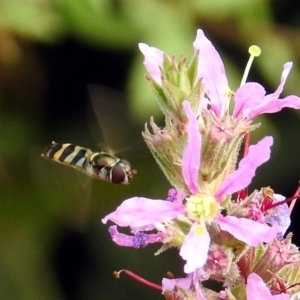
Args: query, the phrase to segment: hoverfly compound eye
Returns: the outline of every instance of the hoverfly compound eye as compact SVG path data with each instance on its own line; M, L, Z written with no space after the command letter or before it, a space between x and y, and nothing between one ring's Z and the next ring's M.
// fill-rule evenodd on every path
M127 160L121 159L120 159L118 163L112 168L111 173L111 181L116 184L129 184L133 177L137 172L136 170L131 170L131 166L129 162Z
M126 173L122 165L121 165L119 161L111 170L111 179L112 183L116 184L127 183L126 181L126 177L127 177Z

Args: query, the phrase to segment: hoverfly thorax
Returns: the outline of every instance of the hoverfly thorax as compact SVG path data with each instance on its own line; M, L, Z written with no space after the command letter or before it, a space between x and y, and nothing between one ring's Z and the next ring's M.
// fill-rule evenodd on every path
M105 152L97 152L99 153L94 153L88 157L88 162L90 166L89 171L90 175L94 177L98 177L105 180L109 181L115 184L129 184L133 177L137 172L136 170L132 170L129 162L128 161L109 154Z

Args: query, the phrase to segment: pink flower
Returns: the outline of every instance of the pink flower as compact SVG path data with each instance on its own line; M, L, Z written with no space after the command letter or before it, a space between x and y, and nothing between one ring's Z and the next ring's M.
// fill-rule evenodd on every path
M140 230L151 230L158 227L157 223L164 224L169 223L176 219L180 219L188 217L193 223L189 231L185 236L182 244L180 248L180 255L186 262L184 269L185 273L191 273L205 264L207 257L210 244L210 238L204 223L213 221L217 222L222 230L227 231L239 240L244 242L252 246L256 246L261 243L271 241L281 229L280 226L275 225L271 227L245 218L239 218L232 216L228 216L224 217L218 210L219 203L225 195L229 195L242 189L250 183L257 167L264 162L269 159L272 140L269 136L256 145L252 146L247 157L242 160L238 169L228 176L215 195L209 196L202 193L197 182L198 178L198 173L201 161L201 137L196 124L197 120L191 109L189 102L184 101L183 106L189 121L187 125L188 140L183 154L182 171L184 179L191 193L185 205L180 201L172 201L155 200L139 197L134 197L126 200L113 212L105 217L101 222L105 223L109 220L122 227L130 227L134 233ZM205 216L195 217L191 212L190 207L194 205L201 205L201 208L206 207ZM211 206L207 206L208 198L211 202ZM192 200L196 201L194 204Z
M298 254L296 250L295 252L294 246L290 241L289 239L283 239L281 240L275 239L269 246L267 250L266 255L270 261L272 261L274 266L279 267L280 267L293 263Z
M207 38L202 30L199 29L195 40L193 44L195 53L198 57L198 68L197 73L198 79L202 81L205 97L201 100L204 105L203 109L207 111L212 111L217 117L221 117L228 112L229 103L232 93L229 88L225 70L223 63L218 53L212 44ZM300 109L300 98L293 95L280 99L279 97L282 91L287 78L292 66L292 62L287 62L284 66L279 86L274 93L267 95L265 89L260 84L252 82L244 83L234 94L234 99L235 105L233 113L233 118L245 118L250 121L259 115L266 113L272 113L277 112L286 107ZM143 44L139 44L140 49L145 56L144 64L148 72L159 85L162 85L161 76L161 70L163 67L164 53L159 49ZM170 59L167 55L165 59Z

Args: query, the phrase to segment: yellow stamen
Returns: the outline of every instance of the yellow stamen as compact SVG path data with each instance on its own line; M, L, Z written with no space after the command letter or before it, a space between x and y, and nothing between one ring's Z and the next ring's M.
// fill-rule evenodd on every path
M257 46L255 45L251 45L253 46L250 46L248 51L250 55L242 80L240 86L244 85L248 76L250 69L254 59L254 57L258 57L261 53L261 49Z
M187 200L187 210L190 217L196 220L204 220L209 221L215 218L218 213L218 207L219 207L218 203L215 198L209 195L201 194L197 194L199 195L194 195L190 196Z

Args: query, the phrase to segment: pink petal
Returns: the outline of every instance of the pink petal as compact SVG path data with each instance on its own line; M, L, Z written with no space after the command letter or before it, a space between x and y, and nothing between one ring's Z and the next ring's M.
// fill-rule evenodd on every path
M198 281L194 283L195 289L196 290L197 300L208 300L204 295L202 292L201 285L200 287L199 281Z
M299 109L300 107L300 98L296 96L292 95L291 95L281 99L275 99L270 102L264 104L257 108L250 111L245 111L246 115L247 113L247 118L250 120L254 119L257 116L266 113L274 113L280 111L284 108L288 108Z
M191 285L192 279L192 277L190 276L185 277L187 278L179 278L173 279L163 278L162 283L163 291L170 290L168 291L173 291L176 285L184 289L185 290L189 290Z
M195 232L196 226L200 226L196 223L192 225L192 226L189 232L185 237L183 245L182 245L179 253L182 258L187 261L184 267L184 272L188 274L194 272L198 268L202 267L205 263L207 259L207 256L210 243L210 238L208 233L205 229L205 232L201 234L198 234Z
M119 232L116 225L114 225L109 227L109 232L113 241L118 245L120 246L127 247L136 247L135 243L134 242L134 235L130 235L124 234ZM157 232L159 233L145 234L144 246L149 244L156 243L161 243L162 240L164 236L165 235L161 232Z
M246 290L247 300L286 300L290 299L288 294L284 294L272 295L270 291L265 283L260 276L255 273L251 273L248 277L247 279L247 283Z
M192 111L190 105L189 101L184 101L182 104L187 116L189 120L186 129L188 136L187 144L185 148L183 153L182 170L183 176L186 184L189 190L193 194L197 194L200 190L197 182L198 180L198 174L200 165L201 147L201 136L199 131L199 127L197 119L195 115Z
M218 190L215 195L216 199L221 200L224 196L229 195L236 192L241 190L249 185L251 181L255 174L256 168L265 162L269 160L270 156L270 148L273 143L273 138L269 136L264 138L259 142L255 145L250 146L248 155L240 161L238 169L230 174L223 182L220 186Z
M269 102L275 100L273 99L278 99L278 98L282 92L287 78L291 69L293 65L293 63L292 62L288 62L284 64L283 71L281 77L281 81L278 87L275 92L266 96L265 95L264 102Z
M278 87L274 93L267 95L263 98L261 103L257 106L244 110L244 116L247 116L249 120L250 120L261 114L266 113L272 113L277 112L281 110L286 107L297 109L300 109L300 98L296 96L289 96L282 99L278 99L282 91L289 73L292 67L292 62L289 62L284 65L284 68L281 77L281 81Z
M216 220L222 230L226 231L233 235L237 239L246 243L251 246L257 246L264 242L270 242L276 237L277 233L282 231L281 227L277 225L271 227L265 224L262 224L252 220L244 218L239 218L232 216L228 216L224 217L221 215L219 215Z
M146 44L142 43L139 43L139 48L140 50L143 54L145 58L144 61L144 65L147 71L156 82L160 85L161 85L161 73L160 68L162 68L163 64L164 52L154 47L150 47Z
M251 109L255 108L261 104L264 96L265 96L265 90L260 84L252 82L249 82L238 88L234 96L235 106L234 105L233 117L236 118L241 116L243 117L244 116L243 112L247 109L251 110Z
M198 71L198 78L201 79L204 86L204 90L211 102L210 103L212 109L218 117L222 114L223 107L227 102L227 97L225 96L228 91L228 83L223 63L218 53L212 44L205 36L202 30L197 30L197 34L196 39L193 44L195 52L199 52Z
M155 223L156 222L164 222L169 221L173 219L177 216L185 211L184 206L179 203L160 200L152 200L147 198L139 197L133 197L122 202L120 206L116 210L105 217L101 220L105 225L109 219L116 224L125 227L129 226L134 227L140 227Z
M117 245L127 247L133 247L133 240L132 242L133 237L119 232L116 225L112 225L114 226L110 226L109 230L110 236L111 234L112 239Z

